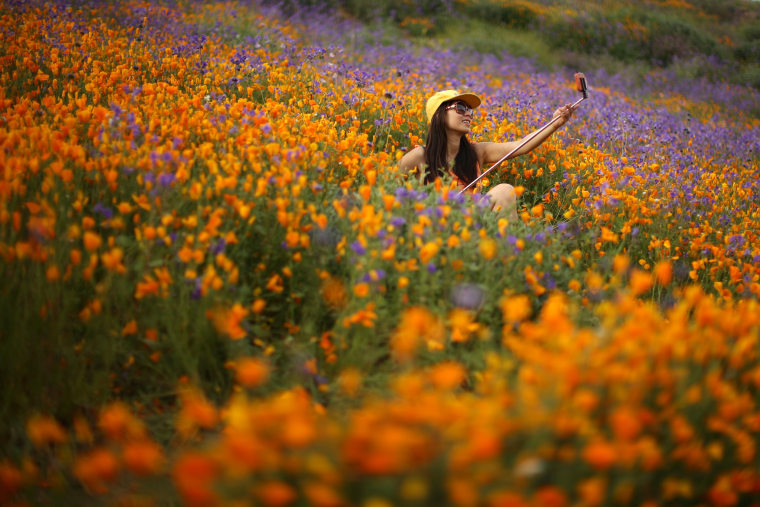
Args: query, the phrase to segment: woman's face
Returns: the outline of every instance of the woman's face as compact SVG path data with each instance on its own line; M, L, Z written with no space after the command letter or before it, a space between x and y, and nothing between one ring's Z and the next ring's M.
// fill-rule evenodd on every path
M467 133L470 131L471 123L473 116L473 110L466 104L462 101L456 101L446 107L445 125L447 130L451 130L456 132Z

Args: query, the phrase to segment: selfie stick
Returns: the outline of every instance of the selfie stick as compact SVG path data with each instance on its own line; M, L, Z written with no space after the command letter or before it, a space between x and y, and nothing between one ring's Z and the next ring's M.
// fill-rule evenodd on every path
M555 117L527 138L515 148L499 160L488 169L462 189L457 195L460 195L475 184L503 162L509 158L543 131L555 122L560 116ZM588 98L588 93L585 75L582 73L577 73L574 75L577 92L582 93L582 97L569 107L574 110L584 99Z

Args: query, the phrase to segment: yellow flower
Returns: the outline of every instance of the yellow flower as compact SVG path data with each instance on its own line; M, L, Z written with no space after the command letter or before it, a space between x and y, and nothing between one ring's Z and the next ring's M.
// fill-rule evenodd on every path
M630 259L626 255L622 254L617 254L613 259L613 270L616 274L620 274L624 273L627 269L630 263Z
M530 298L527 295L521 294L520 295L512 296L504 298L501 304L501 306L505 321L509 323L521 322L529 317L532 312L532 307Z
M217 410L206 398L201 391L194 388L185 388L180 392L180 396L182 403L182 407L176 419L176 423L178 431L181 435L186 437L192 435L198 428L211 429L217 424L219 417Z
M269 290L276 293L280 293L284 290L282 277L278 274L273 274L268 281L266 287Z
M122 274L126 273L126 268L123 264L122 261L124 254L123 249L116 247L109 251L110 252L105 252L102 256L102 263L108 270L113 271L117 273Z
M355 396L361 387L362 379L362 375L360 371L354 368L349 368L342 371L338 376L337 381L340 388L346 395L351 397Z
M629 284L631 291L634 295L639 295L650 290L652 288L654 281L652 276L650 273L636 269L631 274Z
M464 342L468 341L471 335L478 330L479 326L472 319L472 314L470 311L460 308L454 308L449 314L448 320L451 331L451 340L454 342Z
M438 243L432 241L427 243L420 249L419 256L420 261L424 264L428 263L437 253L439 249Z
M260 298L256 298L253 303L251 308L254 314L261 314L264 310L266 307L266 302L264 299Z
M425 344L429 346L442 343L444 335L444 329L439 320L429 311L422 307L411 307L402 314L400 322L391 339L391 347L394 357L400 361L407 361L412 359L420 345Z
M90 231L86 231L83 236L83 243L86 250L90 252L94 252L99 248L102 243L102 239L99 235L95 233Z
M233 340L237 340L245 337L247 333L241 325L242 320L247 316L248 310L243 307L240 303L236 303L231 307L226 307L220 306L208 310L206 314L211 321L214 327L219 333L224 334Z
M498 251L498 246L495 240L489 237L485 237L480 240L479 245L479 250L480 254L484 259L489 260L495 257L495 256Z

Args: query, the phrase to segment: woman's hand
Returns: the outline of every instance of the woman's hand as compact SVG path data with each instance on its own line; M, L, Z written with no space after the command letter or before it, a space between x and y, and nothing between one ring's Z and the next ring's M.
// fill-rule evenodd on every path
M566 104L555 111L552 118L553 119L560 117L557 123L558 126L562 125L569 120L572 115L574 110L570 104Z

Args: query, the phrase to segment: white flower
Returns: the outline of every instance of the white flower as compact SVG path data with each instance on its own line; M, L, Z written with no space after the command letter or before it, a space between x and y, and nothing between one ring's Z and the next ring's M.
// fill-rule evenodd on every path
M522 478L530 478L539 475L545 471L546 467L545 461L539 458L534 457L532 458L528 458L520 462L515 468L514 472L515 476Z

